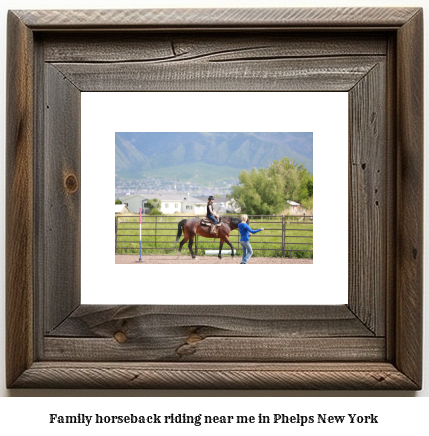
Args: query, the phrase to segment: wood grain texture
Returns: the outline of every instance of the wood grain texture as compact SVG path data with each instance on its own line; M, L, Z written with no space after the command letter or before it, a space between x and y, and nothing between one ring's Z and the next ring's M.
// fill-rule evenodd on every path
M377 335L385 336L386 274L387 267L386 244L387 236L385 223L387 218L388 200L386 196L387 167L386 120L385 104L386 100L386 86L384 78L386 74L386 62L380 62L360 81L352 89L349 94L349 238L349 307L367 327ZM360 289L359 293L354 291Z
M91 362L110 361L115 362L123 360L125 354L128 362L143 362L147 361L158 362L272 362L339 362L350 361L359 362L383 362L385 358L385 338L353 338L341 337L337 338L309 337L284 338L239 336L235 337L226 337L219 335L201 337L196 333L181 335L179 329L171 329L170 336L163 336L158 332L148 331L145 336L129 337L125 336L122 331L117 331L110 339L60 338L46 338L44 360L51 361L72 361Z
M414 18L398 31L398 67L397 72L398 82L402 84L397 95L397 137L398 157L397 248L396 278L397 304L397 334L396 339L398 367L417 383L422 384L422 354L423 268L423 166L424 162L423 153L423 14L421 10Z
M81 306L46 337L44 360L90 361L98 361L103 358L112 361L121 360L125 350L129 361L306 361L341 361L349 359L367 361L383 361L385 354L385 338L376 338L346 306L142 306Z
M72 84L52 65L45 64L45 94L44 98L45 140L44 171L44 237L45 243L43 254L45 261L44 279L45 311L44 320L45 332L51 330L65 319L80 303L80 226L80 109L80 91Z
M358 389L384 390L393 389L416 389L416 385L389 363L325 363L313 364L309 363L269 364L256 363L200 364L185 363L172 366L171 363L83 363L66 363L45 362L36 364L18 379L13 387L50 388L68 388L127 389L243 389L251 390L260 389L310 389L314 390L329 389L347 390Z
M45 155L47 152L45 145L45 118L44 116L46 108L45 95L45 73L44 52L44 46L35 42L34 47L34 80L36 85L34 92L34 107L35 117L34 148L33 155L34 183L36 187L34 194L34 209L33 213L34 233L33 253L34 265L34 269L39 273L34 275L34 288L33 292L34 304L34 350L33 357L36 361L40 359L40 352L43 348L43 339L46 331L44 315L45 299L44 293L46 288L45 283L46 258L45 253L45 190L43 189L45 177Z
M45 62L92 63L146 62L221 61L255 60L260 59L269 60L287 58L315 58L349 56L364 56L387 55L386 37L377 34L363 35L357 40L353 34L341 33L336 36L329 34L316 35L310 34L287 34L280 32L253 33L249 32L213 34L204 32L188 34L174 32L158 34L109 34L102 32L89 37L78 33L61 38L61 36L53 38L48 34L43 35ZM109 49L106 53L106 40L108 40Z
M65 75L76 87L87 92L108 91L115 92L136 91L246 91L250 89L261 91L348 91L370 71L382 59L377 57L343 57L333 58L309 59L302 58L283 60L248 60L240 62L214 62L146 63L118 63L111 64L83 63L54 63L55 67Z
M203 338L214 335L222 337L332 337L366 337L375 335L344 305L330 306L219 306L178 306L160 305L142 306L138 305L124 306L82 305L58 326L50 332L48 336L100 338L112 338L116 332L122 331L128 339L134 340L158 334L158 338L170 336L174 331L185 338L193 334Z
M32 248L34 232L33 223L33 119L33 54L31 33L13 14L8 13L7 75L7 93L8 109L6 113L7 130L6 135L6 202L7 206L6 235L6 355L7 364L6 379L8 385L30 366L33 360L33 253Z
M196 28L217 28L225 26L230 29L236 27L240 28L251 27L279 27L283 29L304 28L344 27L349 28L385 28L401 26L416 14L417 8L340 8L333 8L242 9L151 9L129 10L49 10L13 11L28 27L39 30L68 29L148 29L173 27L185 29Z
M387 73L386 79L387 99L386 104L389 109L386 114L387 126L386 132L387 142L386 146L387 156L387 177L385 183L387 197L389 200L386 205L386 220L385 225L387 238L386 243L386 330L388 334L386 336L386 359L389 361L395 361L396 349L396 331L397 327L396 320L396 249L397 237L396 233L398 228L397 221L397 138L396 130L397 126L397 76L396 72L397 66L397 43L395 33L388 36Z

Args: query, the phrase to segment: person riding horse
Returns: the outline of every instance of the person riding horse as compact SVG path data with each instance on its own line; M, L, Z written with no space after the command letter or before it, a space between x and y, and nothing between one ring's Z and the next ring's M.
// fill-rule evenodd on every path
M217 234L216 229L215 227L219 218L218 214L214 211L213 202L214 204L214 199L213 195L208 197L207 206L207 218L212 222L211 227L210 233L213 234Z
M201 219L196 217L195 218L183 219L178 224L178 230L176 238L176 244L178 243L183 232L184 237L179 246L178 254L180 256L183 245L188 242L189 251L193 259L195 259L197 254L193 252L192 248L196 235L202 236L205 238L220 239L218 258L222 260L222 248L224 243L227 243L231 249L231 256L234 257L235 253L234 248L229 239L232 230L236 230L241 221L237 218L232 216L223 216L222 221L223 225L217 227L217 233L210 234L207 225L201 225Z

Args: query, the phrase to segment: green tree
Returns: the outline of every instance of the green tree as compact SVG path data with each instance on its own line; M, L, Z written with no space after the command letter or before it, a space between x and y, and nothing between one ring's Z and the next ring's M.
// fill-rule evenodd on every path
M307 184L307 188L309 197L313 197L313 179L312 176L310 180L308 180Z
M254 169L250 172L242 171L239 174L239 184L234 186L230 196L236 200L242 209L245 209L248 214L255 215L279 214L286 205L287 200L291 200L300 202L309 198L312 196L313 177L303 165L298 165L293 159L283 158L282 160L274 161L268 168Z
M313 210L313 197L309 197L308 199L305 199L301 201L301 205L303 209L308 210Z
M115 203L116 204L122 204L121 200L119 199L117 199Z
M161 208L161 201L157 199L151 199L153 200L148 200L148 202L146 204L149 209L149 214L152 215L162 215Z

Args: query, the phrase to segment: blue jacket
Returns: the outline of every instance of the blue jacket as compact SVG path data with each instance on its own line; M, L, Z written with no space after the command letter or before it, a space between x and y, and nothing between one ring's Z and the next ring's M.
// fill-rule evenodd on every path
M238 225L238 229L239 231L241 236L240 241L249 241L249 232L253 234L254 234L261 231L261 229L256 230L252 230L249 225L243 222L242 222Z

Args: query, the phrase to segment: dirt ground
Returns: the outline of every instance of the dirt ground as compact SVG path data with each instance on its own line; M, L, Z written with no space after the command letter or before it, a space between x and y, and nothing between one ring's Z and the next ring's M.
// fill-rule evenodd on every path
M225 255L221 260L216 256L199 256L195 259L192 259L190 255L182 255L179 257L175 255L148 255L142 256L142 260L147 264L240 264L241 260L241 256L236 256L232 259L230 255ZM282 258L260 257L253 257L249 260L248 265L253 264L312 264L314 259L296 259ZM115 264L138 264L139 255L115 255Z

